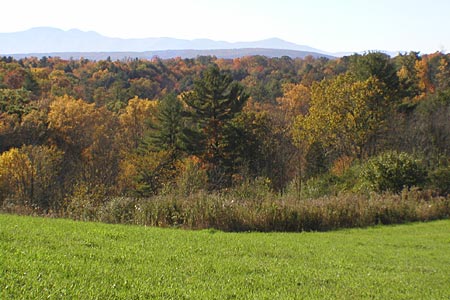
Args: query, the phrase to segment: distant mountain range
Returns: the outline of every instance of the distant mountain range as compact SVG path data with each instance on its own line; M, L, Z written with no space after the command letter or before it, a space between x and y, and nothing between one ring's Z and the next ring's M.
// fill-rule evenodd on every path
M233 43L222 41L215 41L208 39L201 39L187 40L163 37L159 38L127 39L107 37L92 31L87 32L76 29L66 31L49 27L38 27L26 31L11 33L0 33L0 55L10 55L17 58L29 56L58 56L62 58L84 58L97 60L109 57L113 60L127 58L149 58L156 56L163 58L170 58L174 57L191 58L201 55L213 55L220 58L233 58L254 55L262 55L270 57L288 56L292 58L303 58L308 55L315 57L324 57L331 58L352 53L342 53L336 54L330 53L304 45L299 45L275 38L251 42L239 42Z
M199 56L214 56L218 58L231 59L248 56L257 56L255 55L265 56L270 58L287 56L291 58L304 58L307 56L311 56L315 58L321 57L325 57L333 60L335 57L319 53L293 50L259 48L244 48L242 49L223 49L201 50L163 50L155 51L133 52L63 52L41 53L9 54L7 55L19 59L29 57L40 57L44 56L53 57L59 57L63 59L78 59L82 58L92 60L103 60L109 58L112 60L120 60L129 58L150 59L157 57L164 59L179 57L183 58L195 58Z
M163 37L159 38L127 39L107 37L92 31L87 32L76 29L66 31L49 27L38 27L26 31L11 33L0 33L0 55L11 55L17 58L28 56L58 56L64 58L77 58L82 57L90 59L104 59L109 56L113 59L120 59L128 57L149 58L156 56L163 58L179 57L188 58L203 55L214 55L221 58L232 58L250 55L263 55L271 57L289 56L295 58L310 55L314 57L325 57L332 58L332 54L307 46L299 45L275 38L252 42L240 42L234 43L204 39L187 40Z

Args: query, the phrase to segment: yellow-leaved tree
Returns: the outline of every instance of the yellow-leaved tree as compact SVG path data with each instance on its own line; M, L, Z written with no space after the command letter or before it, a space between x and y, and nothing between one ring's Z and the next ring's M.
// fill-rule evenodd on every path
M282 97L277 98L277 102L281 111L284 112L287 121L290 122L295 116L300 115L305 115L308 111L309 105L311 98L311 89L303 84L299 84L287 83L282 86L283 93Z
M305 147L318 143L330 154L336 157L347 155L360 159L375 151L376 143L386 128L386 120L391 108L391 102L385 94L384 84L374 77L370 77L366 80L360 81L350 74L342 74L333 79L326 80L313 84L309 113L305 116L299 115L296 120L293 131L295 142Z
M77 100L68 96L56 98L56 100L50 104L50 110L48 116L49 128L52 132L54 141L65 153L64 166L66 179L66 188L70 189L75 183L87 185L88 190L98 190L99 187L114 186L115 181L118 171L118 163L119 157L115 141L118 129L118 121L116 115L108 110L104 107L96 107L94 103L90 104L82 100Z
M24 146L20 148L13 148L5 152L0 155L0 198L1 202L8 200L13 204L18 205L31 206L42 209L57 209L61 203L59 177L61 169L61 164L63 156L63 152L54 147L42 146Z
M158 102L153 100L143 99L136 97L129 100L128 105L124 108L119 117L120 128L119 137L122 148L127 152L136 149L139 145L143 138L145 133L148 129L149 121L155 118L157 109Z

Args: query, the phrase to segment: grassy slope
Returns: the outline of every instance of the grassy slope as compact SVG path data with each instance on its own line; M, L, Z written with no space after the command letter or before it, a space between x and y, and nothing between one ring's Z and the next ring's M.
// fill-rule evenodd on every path
M0 215L0 299L7 299L186 299L322 299L326 298L351 299L369 298L376 299L450 299L450 220L416 224L351 230L323 233L228 233L209 231L189 231L77 222L61 220Z

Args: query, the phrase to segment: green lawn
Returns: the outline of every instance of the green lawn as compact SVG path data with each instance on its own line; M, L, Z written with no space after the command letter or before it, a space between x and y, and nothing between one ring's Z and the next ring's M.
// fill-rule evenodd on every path
M214 231L192 231L77 222L66 220L0 215L0 299L7 299L368 299L450 299L450 220L394 226L346 230L323 233L226 233Z

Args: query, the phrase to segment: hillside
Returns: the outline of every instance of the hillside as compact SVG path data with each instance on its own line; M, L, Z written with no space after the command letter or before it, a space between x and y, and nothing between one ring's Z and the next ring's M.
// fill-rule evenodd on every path
M413 53L394 59L379 52L333 60L308 58L298 59L251 56L229 60L203 56L193 59L140 59L90 61L85 59L64 60L56 57L28 58L17 61L9 57L0 57L0 210L21 212L63 214L69 212L73 218L103 219L107 211L120 207L113 215L128 220L143 220L141 212L134 209L141 204L146 206L145 225L175 224L191 228L217 228L227 230L315 230L444 218L449 215L446 202L450 193L450 168L448 159L450 146L449 100L450 86L450 56L439 53L420 57ZM346 196L331 199L329 210L315 211L322 206L320 198L338 195ZM383 202L375 207L373 194L390 201L388 211ZM411 199L407 207L397 205L396 196ZM317 204L304 206L298 199L319 199ZM362 203L355 207L353 198ZM413 66L406 74L399 72ZM385 192L397 194L387 198ZM437 205L429 206L432 199Z

